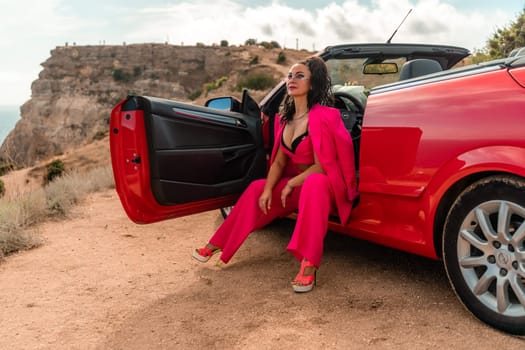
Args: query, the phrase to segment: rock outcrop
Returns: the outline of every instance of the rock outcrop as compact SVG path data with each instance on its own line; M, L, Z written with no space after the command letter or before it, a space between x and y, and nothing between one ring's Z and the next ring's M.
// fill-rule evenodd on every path
M129 94L139 94L166 98L201 104L206 99L215 95L241 95L236 89L239 78L253 71L266 74L277 81L285 74L290 63L312 54L304 51L269 49L254 46L234 47L193 47L158 44L137 44L117 46L60 46L51 51L51 57L45 62L37 80L32 83L32 98L21 107L21 119L5 140L0 149L0 158L19 167L35 165L39 161L57 155L83 144L88 143L107 134L110 111L115 104ZM287 61L276 64L282 51ZM219 80L226 80L220 88L212 84ZM259 98L268 91L253 92Z

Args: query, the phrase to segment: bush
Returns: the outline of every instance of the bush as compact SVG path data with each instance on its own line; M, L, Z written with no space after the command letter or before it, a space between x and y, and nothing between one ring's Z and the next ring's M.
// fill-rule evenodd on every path
M5 185L2 179L0 179L0 198L4 196L5 194Z
M228 80L228 77L224 76L223 76L212 82L204 84L204 88L206 92L206 93L205 97L211 91L220 88L224 82Z
M285 64L287 59L286 60L286 56L283 51L279 52L278 57L276 62L278 63L276 64Z
M43 188L28 192L8 200L4 198L0 199L0 258L4 256L23 249L30 249L41 244L41 240L27 231L34 225L43 221L47 218L54 218L67 217L72 207L90 193L115 187L111 165L100 168L96 168L86 173L73 173L59 178Z
M253 73L243 77L242 77L237 85L237 91L241 91L246 88L246 89L259 90L265 90L273 87L276 83L275 79L271 75L262 73Z
M252 65L258 64L259 62L259 57L257 54L256 56L252 58L249 64Z
M258 44L266 49L270 49L272 48L272 44L270 42L264 41Z
M117 81L129 82L131 78L130 74L126 72L121 69L115 69L112 74L114 80Z
M67 174L52 182L45 187L45 198L48 215L53 216L64 217L68 216L71 208L90 193L114 187L113 173L111 167L104 167L94 169L85 174L74 172Z
M198 90L197 90L193 92L188 96L189 99L193 101L200 97L202 93L202 91Z
M227 40L221 40L220 42L220 46L223 47L228 47L229 44Z
M280 46L278 42L274 41L269 42L265 41L262 42L258 44L260 45L267 49L280 48Z
M53 161L46 165L46 172L44 180L44 183L47 184L54 180L54 179L63 175L65 170L64 164L62 160L56 159L58 160L53 160Z
M2 176L9 172L13 170L14 168L13 164L10 163L0 162L0 176Z
M4 256L23 249L29 249L40 245L40 240L26 231L29 227L41 221L45 216L45 202L43 190L39 190L19 196L9 202L3 198L0 201L0 258Z

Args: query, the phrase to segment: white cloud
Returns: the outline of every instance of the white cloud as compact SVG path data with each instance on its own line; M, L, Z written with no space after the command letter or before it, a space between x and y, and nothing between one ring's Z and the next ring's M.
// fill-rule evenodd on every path
M0 0L0 33L0 51L0 104L10 103L5 98L14 91L23 91L15 101L22 104L29 96L31 81L37 78L41 63L49 57L49 52L56 46L74 42L79 45L97 44L103 41L107 44L154 42L168 42L175 44L193 45L197 43L211 44L226 40L231 44L239 45L251 38L261 41L276 41L282 46L295 49L297 42L300 49L317 50L329 45L350 42L385 42L399 24L410 8L414 9L392 41L447 44L462 46L472 50L483 48L487 39L499 28L504 27L514 20L521 9L510 12L486 10L477 2L466 11L464 1L461 9L450 5L453 0L349 0L329 3L322 7L308 9L288 6L282 1L267 2L246 7L237 0L198 1L122 0L93 0L89 2L58 0L26 0L22 1ZM13 74L19 77L20 87L11 80L8 88L6 77ZM28 79L23 84L20 79Z
M126 34L127 41L133 42L169 40L171 43L193 45L198 42L207 44L218 43L224 39L233 44L242 44L246 39L253 38L260 40L274 40L289 47L294 47L298 38L300 48L312 49L345 42L355 42L386 41L407 13L412 8L412 12L398 32L393 41L402 42L427 42L458 45L473 49L482 47L498 26L502 27L510 21L509 14L499 11L489 13L476 9L466 12L461 12L451 5L439 0L420 0L415 2L407 0L375 0L370 7L366 7L356 0L348 0L340 4L332 3L322 9L310 10L293 8L277 2L251 8L244 8L234 1L222 0L202 6L202 2L176 4L168 6L147 8L140 13L128 18L129 23L134 23L133 29Z
M2 21L0 21L0 31L4 34L2 44L19 45L22 41L26 44L38 44L41 39L47 40L62 36L66 33L73 33L77 32L87 25L86 21L80 16L72 16L66 13L67 8L62 0L27 0L23 1L2 1Z

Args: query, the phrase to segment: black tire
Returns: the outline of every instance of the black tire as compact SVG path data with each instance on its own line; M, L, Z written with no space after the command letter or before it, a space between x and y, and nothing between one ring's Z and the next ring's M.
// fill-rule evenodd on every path
M509 176L493 176L479 181L471 185L460 194L452 206L447 217L443 239L443 259L449 280L456 294L469 311L479 319L495 328L512 334L525 335L525 179Z
M220 211L223 218L226 219L226 217L230 215L232 208L233 210L233 206L230 206L226 207L220 208Z

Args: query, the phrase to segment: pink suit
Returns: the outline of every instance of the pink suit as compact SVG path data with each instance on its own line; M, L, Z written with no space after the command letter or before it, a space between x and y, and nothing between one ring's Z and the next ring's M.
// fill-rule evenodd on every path
M230 214L212 237L210 243L222 249L221 260L227 263L252 231L263 227L278 217L285 216L298 210L297 222L287 248L300 262L304 257L318 267L322 257L324 239L327 231L329 214L336 209L342 224L347 223L352 207L352 202L357 194L353 145L349 134L343 124L338 110L316 104L310 110L308 124L308 133L293 152L280 145L285 123L276 123L276 135L271 159L272 163L280 146L289 158L286 169L272 192L272 205L266 216L259 207L258 200L264 188L266 179L254 180L243 193ZM287 199L285 209L281 204L280 193L290 178L301 172L294 164L313 164L313 151L317 156L326 174L312 174L307 177L301 186L295 187Z

